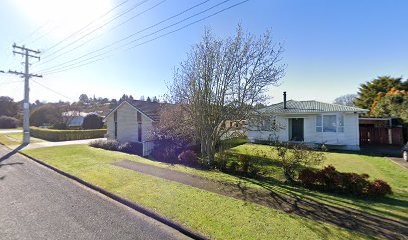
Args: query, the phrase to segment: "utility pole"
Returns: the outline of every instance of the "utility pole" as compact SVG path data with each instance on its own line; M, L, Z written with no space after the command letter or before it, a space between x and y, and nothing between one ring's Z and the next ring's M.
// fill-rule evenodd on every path
M30 107L29 100L29 81L30 77L42 77L41 75L33 74L29 74L29 65L30 67L29 59L32 58L40 59L39 55L41 51L36 50L32 50L27 48L23 45L24 46L17 46L15 43L12 45L13 49L13 54L17 54L25 57L25 69L24 73L22 72L13 71L9 70L9 73L19 75L25 79L24 84L24 90L23 113L23 144L29 144L30 142L29 116L30 114L29 105Z

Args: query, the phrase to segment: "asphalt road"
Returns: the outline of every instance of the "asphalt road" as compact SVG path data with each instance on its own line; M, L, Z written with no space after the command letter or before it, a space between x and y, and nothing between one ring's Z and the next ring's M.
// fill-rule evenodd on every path
M186 236L171 228L89 189L42 166L17 154L7 157L3 157L11 151L0 145L0 239L7 239L130 239L186 239Z

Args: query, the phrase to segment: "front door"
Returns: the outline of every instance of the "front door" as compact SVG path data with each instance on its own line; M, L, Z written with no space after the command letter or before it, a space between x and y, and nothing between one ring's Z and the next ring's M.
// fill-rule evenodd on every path
M291 125L290 132L290 141L304 141L304 119L302 118L294 118L290 119L291 122L290 127Z

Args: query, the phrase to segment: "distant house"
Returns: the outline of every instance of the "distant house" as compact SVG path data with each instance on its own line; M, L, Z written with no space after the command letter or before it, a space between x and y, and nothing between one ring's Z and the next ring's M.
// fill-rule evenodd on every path
M62 113L63 121L70 127L78 127L82 126L82 125L84 118L88 113L75 111L68 111Z
M63 120L67 125L69 127L81 127L83 123L84 119L90 112L69 111L68 111L62 113ZM95 113L102 117L104 117L100 115L104 112L100 111L96 111L98 112L93 112Z
M261 111L268 117L260 123L250 123L248 134L249 141L254 142L258 140L271 140L272 138L286 142L300 142L318 144L325 144L330 147L351 150L359 150L360 141L359 140L359 114L367 112L369 110L353 107L326 103L315 101L296 101L292 100L286 101L286 93L284 93L284 101L261 109ZM269 127L273 124L280 126L276 131L271 131Z
M146 156L150 154L154 145L151 131L155 122L159 121L159 112L164 103L151 102L136 100L131 101L124 101L115 108L104 118L107 125L107 139L115 139L122 143L129 142L140 143L142 146L142 151L141 155Z

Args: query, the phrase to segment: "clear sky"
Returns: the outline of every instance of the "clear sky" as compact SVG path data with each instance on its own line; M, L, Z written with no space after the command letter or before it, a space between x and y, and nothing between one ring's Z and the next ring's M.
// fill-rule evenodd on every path
M103 55L104 59L78 68L52 74L61 67L76 63L73 59L86 56L76 61L84 60L95 55L89 53L135 33L133 37L104 50L113 49L119 45L146 35L151 35L126 46L133 46L179 28L194 21L240 2L242 0L193 0L129 0L118 7L113 8L125 0L0 0L0 70L23 70L21 56L12 56L12 43L25 44L29 48L43 50L40 63L33 59L32 71L45 76L36 80L47 88L31 81L31 100L51 101L77 99L81 93L99 97L118 98L125 93L135 97L159 95L166 93L166 82L172 81L174 70L185 57L193 44L199 41L205 27L211 28L218 37L234 34L236 24L241 23L246 30L258 35L270 27L276 42L281 42L285 49L283 62L287 65L286 74L279 86L271 89L272 102L282 101L282 91L288 91L288 99L331 102L338 96L356 92L360 84L382 75L408 78L408 0L378 0L251 0L176 32L131 49L120 48ZM0 74L0 95L8 95L19 101L23 96L22 79L14 75ZM199 3L203 4L156 26L154 25ZM182 20L218 4L219 5L195 17L182 21ZM176 24L160 32L155 32L171 24ZM88 25L82 32L72 34ZM80 39L83 34L93 32ZM96 57L87 61L100 59Z

